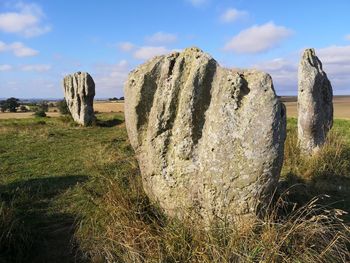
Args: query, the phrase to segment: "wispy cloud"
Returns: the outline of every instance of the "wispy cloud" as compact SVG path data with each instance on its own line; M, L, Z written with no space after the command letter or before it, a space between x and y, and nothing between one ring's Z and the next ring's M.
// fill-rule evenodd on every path
M350 45L340 46L335 45L327 47L316 50L318 55L323 58L323 59L327 64L344 65L350 65Z
M350 34L349 34L345 36L345 39L350 41Z
M195 7L201 7L208 4L210 1L211 0L185 0L190 3Z
M0 13L0 31L7 33L15 33L21 35L25 37L32 37L41 35L46 33L50 31L51 27L43 23L45 15L42 9L39 5L32 3L26 3L20 2L13 6L13 8L15 11Z
M348 85L350 82L350 45L343 46L330 46L322 48L316 50L316 54L320 59L322 61L323 67L329 78L336 94L349 94ZM298 64L301 58L302 49L299 52L292 56L265 61L256 64L252 66L271 74L278 92L285 94L295 94L297 91L297 81L298 77L297 74Z
M149 36L146 37L146 42L153 44L167 44L172 43L177 41L177 35L169 33L161 32L161 31Z
M333 45L335 46L330 46L316 50L316 53L319 57L323 63L324 70L325 70L332 83L333 87L335 87L339 93L341 87L343 89L343 93L349 93L350 73L349 75L350 69L350 45L340 46Z
M293 31L283 26L278 26L273 23L274 22L270 22L262 25L255 25L249 28L242 31L225 44L224 50L228 51L232 51L238 53L261 53L269 50L279 45L283 40L292 35Z
M127 60L122 60L115 64L99 64L95 65L94 74L94 79L96 84L99 88L99 92L98 96L103 97L112 96L109 94L115 94L119 96L123 94L123 89L124 83L127 78L128 74L131 68Z
M10 52L14 54L15 56L20 57L24 57L35 56L39 54L39 51L33 49L26 46L21 42L14 42L10 44L7 44L1 41L0 42L0 52Z
M230 8L226 10L225 10L220 17L220 21L223 23L229 23L234 22L238 20L244 19L244 18L248 17L248 12L240 10L234 9L235 8Z
M132 51L135 47L135 45L133 43L129 42L121 42L117 44L117 46L120 50L124 52L128 52Z
M163 46L141 46L143 47L139 47L133 54L133 57L137 59L144 60L150 59L151 58L155 56L166 54L172 51Z
M285 58L278 58L262 62L252 65L252 67L263 71L269 73L272 77L277 91L282 93L282 95L289 94L295 94L297 91L297 57L293 60Z
M51 70L52 66L48 64L30 64L15 66L7 64L0 64L0 71L7 71L14 70L18 71L18 70L22 71L33 72L46 72L50 70Z
M52 67L51 65L45 64L30 64L26 65L23 65L19 68L23 71L40 72L45 72L49 71Z
M8 64L0 64L0 71L9 71L13 69L13 66L12 66Z

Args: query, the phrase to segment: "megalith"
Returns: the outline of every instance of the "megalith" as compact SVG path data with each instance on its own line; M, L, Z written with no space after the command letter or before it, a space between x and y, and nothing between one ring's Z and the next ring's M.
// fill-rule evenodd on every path
M306 49L303 54L298 69L298 138L301 149L305 154L311 155L321 147L324 143L328 132L331 128L333 124L333 94L331 84L327 76L322 67L322 63L316 55L314 49Z
M63 81L64 95L66 101L69 109L74 120L81 125L88 126L92 124L95 119L93 107L93 101L95 94L95 84L93 79L88 73L84 72L77 72L70 75L65 76Z
M125 85L125 111L126 125L130 142L136 153L142 176L144 189L150 198L161 206L168 215L182 218L195 215L204 222L210 222L214 219L232 220L235 216L255 214L269 202L279 178L283 157L284 144L286 133L286 115L285 108L276 95L271 78L268 74L255 70L233 70L220 67L212 57L197 48L188 48L183 51L155 57L131 72Z

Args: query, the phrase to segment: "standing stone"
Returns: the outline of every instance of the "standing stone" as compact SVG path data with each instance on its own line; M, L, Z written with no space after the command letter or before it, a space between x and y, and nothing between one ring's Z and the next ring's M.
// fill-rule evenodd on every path
M274 90L271 77L267 74L255 70L237 71L221 68L213 58L197 48L189 48L180 53L176 52L169 55L156 57L131 72L125 85L125 112L127 131L138 160L146 193L164 209L167 214L181 218L190 215L196 215L206 223L218 218L232 220L235 215L254 214L267 204L279 178L283 157L283 151L286 132L286 119L284 106L277 97Z
M93 105L93 101L95 94L95 84L92 78L88 73L84 72L78 72L71 75L67 75L63 80L64 94L68 107L74 120L78 123L84 126L91 125L95 118L94 114Z
M316 55L314 49L306 49L303 55L299 66L298 75L298 136L300 147L305 154L311 154L319 149L325 142L327 133L331 128L333 124L333 106L332 99L333 97L331 84L322 68L322 64Z

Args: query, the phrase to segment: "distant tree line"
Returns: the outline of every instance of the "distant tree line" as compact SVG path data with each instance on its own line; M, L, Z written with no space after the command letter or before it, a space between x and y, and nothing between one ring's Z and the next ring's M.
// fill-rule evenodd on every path
M16 112L18 107L20 106L19 101L19 99L12 97L6 100L0 101L0 108L1 112L5 112L7 111L12 112Z
M49 108L53 108L54 112L58 110L61 114L65 115L69 115L70 113L68 106L65 100L64 99L56 102L52 102L48 103L47 101L35 102L22 102L17 98L12 97L5 100L1 100L0 103L0 108L1 112L15 112L19 111L23 112L27 112L29 111L34 112L34 115L38 117L45 117L47 112L49 111Z
M107 99L110 101L115 101L124 100L124 97L120 97L119 99L116 97L111 98Z

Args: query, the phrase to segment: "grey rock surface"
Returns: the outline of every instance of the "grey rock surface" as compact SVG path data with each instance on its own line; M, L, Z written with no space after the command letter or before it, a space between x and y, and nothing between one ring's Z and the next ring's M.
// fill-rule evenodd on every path
M301 149L306 154L312 154L318 150L324 143L328 132L331 128L333 124L333 94L331 84L326 74L323 70L321 61L319 59L316 55L314 49L306 49L303 54L299 65L298 74L298 138Z
M81 125L86 126L91 125L95 118L94 114L93 105L93 101L95 94L95 84L92 78L88 73L84 72L78 72L73 74L65 76L63 81L64 95L66 101L69 109L74 120Z
M125 85L125 113L127 129L130 141L136 153L142 176L145 191L153 201L158 202L168 215L181 218L195 215L206 223L218 218L231 220L237 215L253 215L268 203L279 178L283 157L284 142L286 134L286 119L284 106L276 96L271 77L267 74L256 70L236 71L223 68L210 56L197 48L188 48L182 52L156 57L131 72Z

